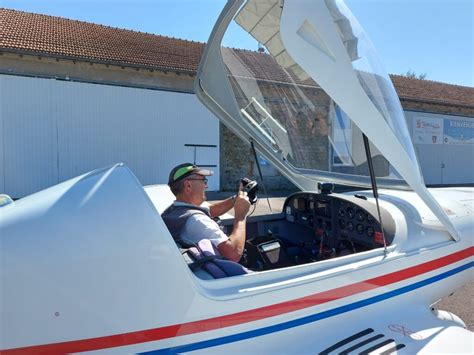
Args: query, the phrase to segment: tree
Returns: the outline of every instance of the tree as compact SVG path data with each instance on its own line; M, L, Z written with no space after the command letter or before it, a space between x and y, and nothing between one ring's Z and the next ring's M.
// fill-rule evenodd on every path
M424 80L428 74L424 73L417 75L414 71L410 70L409 70L404 74L401 75L410 78Z

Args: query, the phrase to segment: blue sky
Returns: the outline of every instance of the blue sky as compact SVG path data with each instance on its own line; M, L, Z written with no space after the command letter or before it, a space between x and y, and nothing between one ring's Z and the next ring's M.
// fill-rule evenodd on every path
M372 40L387 71L392 74L402 74L410 71L420 74L426 74L426 79L474 87L474 0L346 0L346 3L355 15ZM207 41L213 25L226 1L222 0L1 0L0 6L31 12L53 15L117 27L203 42Z

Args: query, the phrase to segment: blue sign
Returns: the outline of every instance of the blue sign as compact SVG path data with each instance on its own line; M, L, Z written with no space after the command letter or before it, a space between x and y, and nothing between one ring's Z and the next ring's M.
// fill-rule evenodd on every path
M471 145L474 144L474 121L460 120L452 120L444 119L444 144L462 145L467 144Z

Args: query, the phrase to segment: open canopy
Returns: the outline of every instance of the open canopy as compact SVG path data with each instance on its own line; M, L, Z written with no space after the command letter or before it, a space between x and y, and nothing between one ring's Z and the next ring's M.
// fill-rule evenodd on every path
M425 187L399 100L391 81L378 60L372 45L357 21L342 1L334 0L307 1L257 0L235 0L229 1L212 33L200 66L196 88L197 95L225 124L244 140L253 140L258 150L295 184L305 190L316 190L318 181L330 181L362 186L371 186L362 139L362 132L368 137L372 145L373 161L380 186L414 189L454 236L458 235L448 217ZM249 44L259 51L234 48L248 48Z

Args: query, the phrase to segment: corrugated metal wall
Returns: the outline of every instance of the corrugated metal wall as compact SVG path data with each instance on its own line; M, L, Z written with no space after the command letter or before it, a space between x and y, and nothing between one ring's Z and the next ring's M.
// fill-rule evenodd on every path
M430 185L451 184L470 184L474 183L474 168L472 163L474 160L474 119L470 117L410 111L405 111L405 113L417 156L423 173L425 183ZM463 127L460 129L449 129L450 123L457 123Z
M2 84L1 77L0 78L0 192L5 191L4 178L4 146L5 142L4 135L4 127L3 129L4 123L4 97L6 89Z
M144 185L166 182L169 171L176 164L194 159L194 149L184 144L216 145L216 147L196 148L196 163L206 165L216 165L214 177L210 179L209 190L219 190L219 122L197 99L195 95L179 93L44 79L0 75L3 99L1 111L3 130L0 134L3 143L4 157L0 162L0 189L14 197L21 197L88 171L119 162L125 162Z

